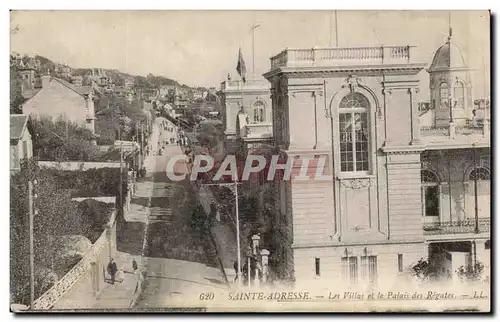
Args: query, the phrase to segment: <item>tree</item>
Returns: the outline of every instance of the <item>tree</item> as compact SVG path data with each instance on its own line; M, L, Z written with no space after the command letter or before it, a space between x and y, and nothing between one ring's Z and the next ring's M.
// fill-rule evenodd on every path
M99 136L98 144L113 144L114 141L119 139L118 132L120 132L120 139L130 141L140 130L140 124L147 125L147 116L141 105L143 101L135 100L130 103L126 99L113 95L102 97L98 104L98 108L96 124L96 131Z
M70 191L77 187L98 193L103 192L116 194L120 182L119 169L96 169L84 171L63 171L55 169L47 169L39 168L35 160L23 160L21 164L21 171L11 175L10 188L10 231L11 301L18 303L29 304L29 282L30 278L29 261L29 228L28 193L28 181L37 180L35 191L37 195L34 199L35 207L38 211L34 216L33 236L34 234L35 288L37 298L53 285L61 275L56 274L52 268L58 263L70 268L77 263L78 258L68 257L61 258L58 241L62 236L75 235L83 236L94 242L104 230L104 224L108 222L113 206L92 200L86 200L80 203L71 201ZM125 177L122 183L126 192Z
M208 149L210 153L214 147L215 148L222 139L223 133L215 124L211 123L201 123L198 130L197 139L201 146Z
M91 131L71 121L61 118L53 121L49 118L44 117L39 119L33 119L33 126L36 137L34 147L39 158L43 160L60 161L78 160L87 161L98 159L100 153L97 147L92 144L93 135Z
M11 64L10 69L10 114L21 114L22 112L21 105L25 100L22 94L22 81L16 67Z
M51 267L54 257L54 250L50 237L64 232L67 228L73 225L74 221L69 222L61 220L68 213L74 213L69 195L61 192L55 183L54 179L39 169L35 161L23 160L20 172L11 176L10 194L11 210L10 208L11 226L11 294L15 302L25 303L29 298L29 280L30 273L29 268L29 226L28 203L28 181L37 179L36 191L37 197L33 199L39 214L35 214L33 231L34 239L34 257L35 269L39 274ZM54 274L48 272L42 277L37 277L38 282L34 284L36 294L40 295L53 284Z

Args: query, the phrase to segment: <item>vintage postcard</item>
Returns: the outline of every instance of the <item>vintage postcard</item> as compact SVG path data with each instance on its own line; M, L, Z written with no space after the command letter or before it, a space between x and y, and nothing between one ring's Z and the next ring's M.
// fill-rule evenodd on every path
M490 11L28 11L10 12L10 311L20 312L490 312L491 224Z

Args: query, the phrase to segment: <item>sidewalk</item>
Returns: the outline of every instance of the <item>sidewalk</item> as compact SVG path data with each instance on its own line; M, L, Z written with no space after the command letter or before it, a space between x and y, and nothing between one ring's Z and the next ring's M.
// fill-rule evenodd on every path
M211 230L212 235L217 248L218 255L223 267L229 283L233 285L236 274L234 268L234 262L237 261L237 249L236 228L232 218L225 214L221 214L221 221L214 221ZM199 194L202 206L207 214L211 213L210 205L212 201L217 201L210 188L204 187L200 187ZM240 250L244 251L247 246L240 236Z
M142 278L140 272L140 266L135 275L132 268L132 261L134 257L139 264L140 262L140 256L133 256L127 253L117 251L115 260L119 269L122 268L124 271L124 278L123 282L115 281L115 284L108 284L96 298L96 303L93 308L100 309L130 308L134 303L141 290L140 287L139 279Z

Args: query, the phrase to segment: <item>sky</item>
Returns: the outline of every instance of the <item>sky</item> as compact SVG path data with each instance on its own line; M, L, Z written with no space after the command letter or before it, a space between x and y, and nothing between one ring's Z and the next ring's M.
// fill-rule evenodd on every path
M220 87L220 83L230 74L237 78L236 66L239 46L241 46L248 73L253 74L251 25L260 24L255 33L255 73L257 79L270 68L270 58L286 48L306 48L335 46L335 25L337 29L339 47L387 45L416 45L415 61L430 64L436 49L445 42L451 21L453 40L462 50L472 72L474 97L480 97L489 92L490 30L489 14L485 11L423 11L338 11L336 25L334 11L11 11L11 30L17 26L19 31L11 35L11 50L24 54L38 54L75 68L96 67L114 69L133 74L145 76L149 73L165 76L191 86ZM421 73L421 99L428 99L428 74L424 69Z

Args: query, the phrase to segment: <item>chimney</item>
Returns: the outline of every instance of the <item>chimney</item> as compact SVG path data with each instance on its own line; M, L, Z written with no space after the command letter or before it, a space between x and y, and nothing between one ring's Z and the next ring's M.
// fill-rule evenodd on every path
M49 72L45 75L41 76L42 88L44 88L48 87L50 80L50 72Z

